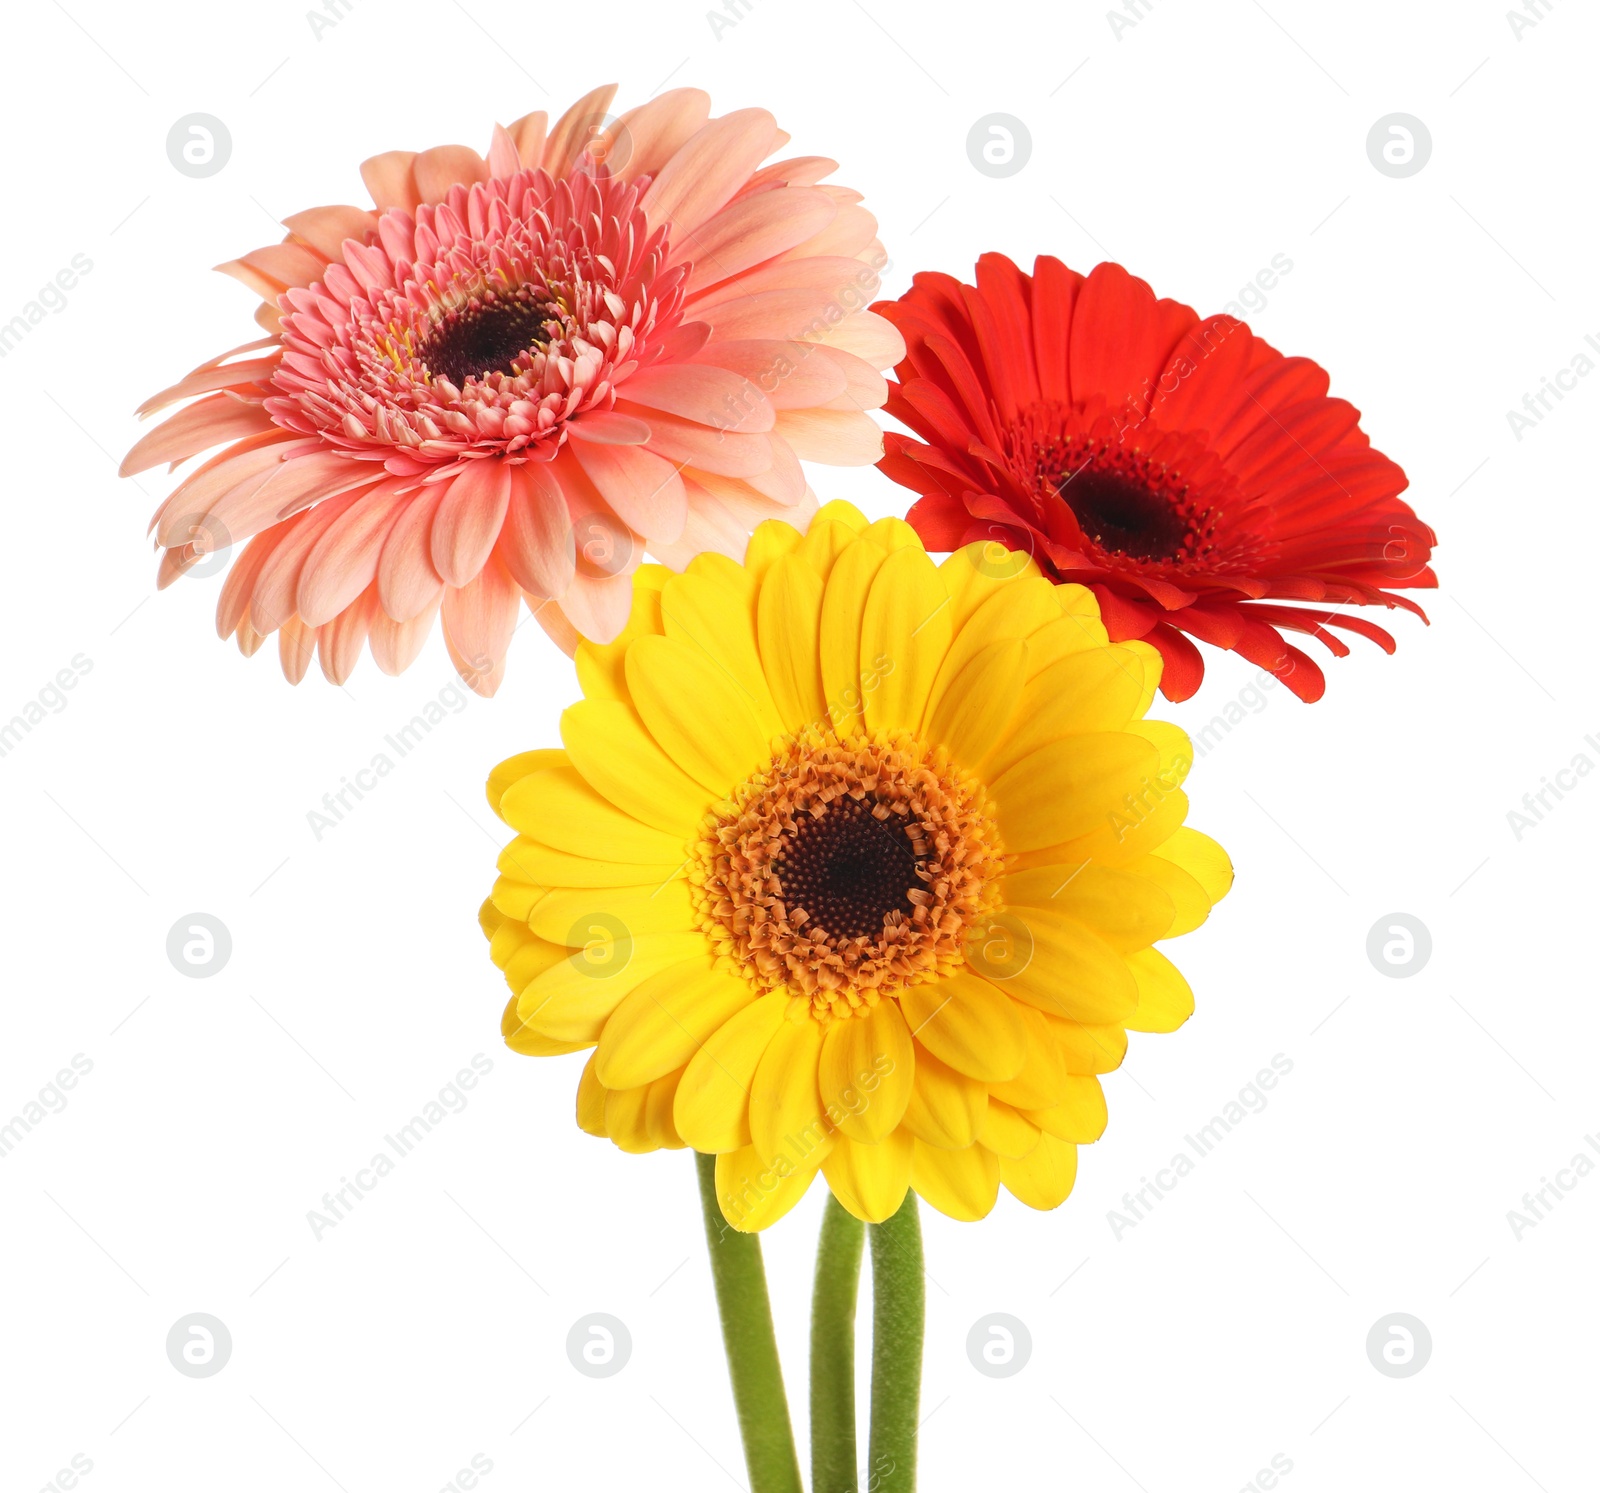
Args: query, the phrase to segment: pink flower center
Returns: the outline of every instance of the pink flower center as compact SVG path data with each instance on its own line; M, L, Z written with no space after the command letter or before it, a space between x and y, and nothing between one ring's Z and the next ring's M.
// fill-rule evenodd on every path
M648 179L625 184L605 176L580 175L557 182L544 171L528 171L453 190L442 203L386 212L368 244L346 243L343 261L330 264L322 282L282 297L284 354L266 410L281 427L319 436L350 455L384 462L393 473L429 475L464 458L494 455L523 460L548 460L565 440L564 422L587 409L611 407L619 383L662 353L662 336L680 321L685 267L666 267L666 231L652 232L638 203Z

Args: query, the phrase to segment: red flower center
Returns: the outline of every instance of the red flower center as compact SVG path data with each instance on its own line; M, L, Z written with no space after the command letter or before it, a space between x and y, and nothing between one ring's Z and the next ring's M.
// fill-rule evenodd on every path
M1082 433L1059 438L1038 454L1036 469L1037 492L1041 508L1057 498L1067 506L1086 544L1107 560L1159 565L1186 565L1215 555L1214 539L1218 508L1197 494L1185 471L1138 446L1123 446L1117 439Z

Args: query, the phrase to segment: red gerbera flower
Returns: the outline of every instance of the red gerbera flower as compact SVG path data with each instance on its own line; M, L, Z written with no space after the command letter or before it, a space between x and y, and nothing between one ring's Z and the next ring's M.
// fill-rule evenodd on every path
M1113 640L1142 638L1160 650L1167 697L1186 700L1202 681L1203 661L1191 638L1234 651L1280 677L1305 701L1320 698L1325 682L1319 665L1285 641L1279 628L1310 633L1340 656L1350 651L1329 626L1359 633L1393 653L1394 639L1375 624L1330 607L1378 604L1424 613L1392 589L1436 586L1428 563L1436 536L1398 496L1408 484L1401 468L1372 447L1351 404L1329 397L1326 371L1306 358L1286 358L1230 315L1203 318L1108 262L1081 276L1054 258L1037 258L1032 278L999 253L978 261L975 288L939 272L918 274L906 296L873 308L898 326L908 347L885 409L924 439L889 434L881 470L922 495L907 517L930 549L947 550L988 538L1033 555L1047 576L1093 589Z

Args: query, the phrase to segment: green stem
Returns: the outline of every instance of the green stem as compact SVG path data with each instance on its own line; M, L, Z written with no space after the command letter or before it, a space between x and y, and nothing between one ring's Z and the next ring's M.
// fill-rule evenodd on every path
M855 1324L858 1289L865 1236L865 1226L842 1207L829 1192L818 1246L811 1328L810 1401L812 1465L812 1493L853 1493L856 1488Z
M871 1426L866 1488L873 1493L914 1493L925 1305L922 1241L915 1194L908 1191L900 1210L884 1223L871 1226L874 1306Z
M706 1234L724 1341L752 1493L803 1493L774 1331L759 1239L735 1230L724 1220L716 1195L714 1156L695 1154Z

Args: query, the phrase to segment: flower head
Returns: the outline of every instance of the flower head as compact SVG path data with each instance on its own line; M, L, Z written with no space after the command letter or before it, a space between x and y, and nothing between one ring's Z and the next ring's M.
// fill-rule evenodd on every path
M907 525L829 503L802 534L776 519L757 528L744 564L704 554L680 574L642 566L629 623L610 644L579 643L576 662L585 697L562 716L563 749L534 751L502 763L488 780L491 806L515 832L480 918L512 992L502 1027L512 1049L537 1056L593 1049L578 1086L578 1124L629 1152L686 1146L717 1157L717 1192L729 1223L753 1231L784 1215L820 1170L844 1207L870 1221L893 1215L909 1188L958 1219L986 1215L1002 1184L1031 1207L1056 1207L1073 1187L1077 1145L1097 1139L1107 1118L1098 1076L1121 1064L1129 1031L1170 1032L1193 1010L1190 989L1155 944L1199 926L1232 877L1221 848L1184 825L1188 740L1174 726L1144 720L1162 665L1147 643L1110 643L1089 590L1048 582L1031 560L991 542L969 545L936 567Z
M741 555L751 529L771 514L815 509L797 458L866 465L882 454L881 433L868 413L887 397L882 374L904 351L897 332L867 308L884 258L858 193L821 183L835 163L807 156L761 165L788 138L763 109L712 118L703 92L677 89L613 120L608 87L584 97L550 129L542 112L495 131L486 157L459 145L380 155L361 167L374 207L317 207L287 219L288 238L221 267L263 297L256 317L268 336L210 361L145 404L140 413L193 399L128 453L126 474L227 445L178 486L154 517L164 586L210 553L248 539L219 600L218 629L250 654L276 630L285 674L298 682L316 650L327 677L342 683L366 644L389 673L411 663L439 614L455 665L484 694L496 689L524 600L562 644L612 637L628 617L631 574L647 549L673 566L706 549Z
M1401 468L1371 447L1350 404L1328 397L1328 375L1310 359L1284 357L1230 315L1201 318L1108 262L1081 276L1053 258L1038 258L1031 278L1000 254L979 260L975 286L926 272L900 300L875 307L901 330L908 346L886 409L923 439L890 434L881 470L922 495L907 517L931 549L952 550L976 539L995 539L1035 557L1046 575L1092 588L1113 639L1145 639L1163 655L1163 693L1179 701L1199 687L1204 665L1192 639L1231 650L1281 677L1303 700L1319 699L1325 684L1320 666L1284 640L1280 628L1314 635L1338 656L1350 650L1329 628L1346 628L1394 651L1389 633L1335 606L1377 604L1423 612L1392 588L1431 587L1434 534L1398 496L1408 483Z

